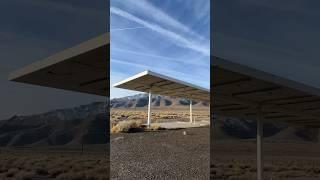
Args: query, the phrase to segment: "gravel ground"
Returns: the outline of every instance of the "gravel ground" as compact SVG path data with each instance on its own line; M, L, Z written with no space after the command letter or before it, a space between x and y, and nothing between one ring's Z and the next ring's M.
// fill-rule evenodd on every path
M209 161L210 157L209 138L210 131L209 127L203 127L199 128L195 128L175 130L167 130L156 132L130 133L127 134L123 133L115 134L111 135L111 179L125 179L123 180L138 179L185 179L190 180L195 179L200 180L205 179L209 179L210 164ZM186 131L186 135L184 135L184 131Z

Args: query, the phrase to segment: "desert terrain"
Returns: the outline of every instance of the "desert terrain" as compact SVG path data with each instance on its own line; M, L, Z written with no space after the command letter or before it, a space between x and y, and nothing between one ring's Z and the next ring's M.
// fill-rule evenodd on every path
M9 119L0 121L0 179L108 179L109 175L114 179L208 179L210 174L211 179L225 180L234 179L256 179L256 146L255 142L256 128L256 122L242 119L219 118L212 123L214 128L210 134L210 127L168 130L157 127L150 129L143 128L133 133L127 133L130 128L140 128L146 121L147 117L146 98L143 94L135 98L129 97L112 101L110 115L110 130L122 123L110 137L111 150L108 149L109 143L107 117L101 114L105 109L104 103L94 103L69 109L63 109L36 115L26 116L14 116ZM294 127L274 122L267 122L264 128L265 142L264 147L265 169L265 177L269 180L281 179L306 180L320 179L320 156L319 129L313 129ZM158 96L152 102L152 122L165 122L182 121L189 122L189 109L188 102L182 99L171 99ZM209 106L202 103L196 103L193 107L193 116L197 121L209 120ZM85 143L82 149L81 143Z
M124 133L120 132L111 134L110 138L111 150L110 156L111 166L111 179L191 179L209 179L210 147L210 128L208 127L191 128L187 129L165 130L156 129L152 131L148 131L133 133ZM188 107L154 107L152 110L152 122L184 121L189 122L189 111ZM147 108L114 108L110 110L111 118L111 128L122 121L131 121L145 123L147 116ZM196 120L209 120L209 107L195 107L193 113Z
M263 151L264 161L264 176L266 180L313 180L320 179L320 154L319 129L314 129L299 127L292 127L288 125L270 121L265 123ZM210 171L211 179L218 180L255 180L257 171L256 166L256 122L252 121L237 119L219 118L214 121L211 132L211 148L210 153L211 165Z
M0 179L7 180L13 179L16 180L48 179L75 180L85 179L102 180L109 180L109 149L108 145L85 145L84 147L80 146L69 146L25 147L4 147L0 148Z
M199 128L150 132L130 133L117 133L111 135L111 175L114 179L161 178L173 179L177 177L175 173L179 172L180 179L206 179L205 172L207 158L211 158L210 173L211 179L226 180L232 179L237 180L256 180L256 146L255 141L256 131L256 122L247 120L235 119L221 119L214 123L215 127L212 132L211 147L210 153L206 153L205 145L211 146L206 140L210 137L210 132L209 128ZM306 180L314 180L320 178L320 146L318 138L318 131L314 129L298 128L274 122L266 122L265 127L264 162L265 178L269 180L281 179ZM188 106L179 107L175 106L165 107L157 106L152 109L152 118L154 122L172 121L176 120L185 121L189 121ZM127 120L138 121L146 121L147 117L147 107L127 108L115 108L111 110L111 123L116 124L119 122ZM194 115L197 119L208 118L208 109L201 107L194 107ZM191 163L193 168L198 166L194 172L194 176L190 174L190 169L183 167ZM191 152L201 152L202 155L207 154L207 157L198 162L199 156ZM181 147L179 153L172 155L168 149L174 152L178 152L179 147ZM191 136L183 135L184 130ZM173 165L174 169L170 169L168 164ZM161 163L162 160L168 163ZM190 141L194 142L189 144Z
M189 122L190 120L189 111L188 107L155 107L153 108L152 109L152 113L151 120L152 118L152 123L161 122L176 121L180 121ZM110 121L112 125L116 124L121 121L125 121L132 120L141 121L142 123L146 123L147 117L147 108L113 108L115 109L111 109L111 115L110 113L111 118ZM193 118L195 118L197 122L198 121L205 120L209 120L209 108L198 107L194 107L193 110Z
M266 142L264 145L264 175L267 180L275 180L279 179L294 180L315 180L320 178L320 144L310 143L274 143ZM210 169L211 179L226 180L224 179L231 180L256 180L256 146L255 141L213 141L211 153L211 171Z
M27 115L16 115L8 119L0 120L0 180L15 179L75 179L109 179L109 140L108 113L105 114L104 103L98 102L89 104L67 109L60 109L39 114Z

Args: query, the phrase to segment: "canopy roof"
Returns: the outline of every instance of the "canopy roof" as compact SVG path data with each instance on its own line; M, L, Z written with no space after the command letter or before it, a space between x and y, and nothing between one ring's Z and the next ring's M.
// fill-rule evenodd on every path
M261 111L265 120L283 121L295 125L313 127L320 127L320 89L276 76L272 74L254 69L223 59L216 57L215 56L211 63L212 68L211 72L212 88L213 113L241 118L257 118L257 112Z
M147 70L115 84L114 87L144 92L148 92L151 90L152 93L162 95L175 97L188 98L193 100L208 101L210 100L210 94L209 90L192 84L188 83L169 77L153 72Z
M19 82L43 86L61 89L69 90L98 95L106 96L109 88L108 78L109 74L109 43L110 45L109 32L98 37L92 39L53 55L38 62L31 64L16 71L9 75L9 80Z

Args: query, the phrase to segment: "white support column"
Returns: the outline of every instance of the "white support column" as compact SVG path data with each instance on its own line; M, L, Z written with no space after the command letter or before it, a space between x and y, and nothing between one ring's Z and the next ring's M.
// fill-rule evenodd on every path
M261 109L260 106L258 110L257 127L257 179L259 180L263 180L263 118Z
M150 126L151 120L151 107L152 95L151 88L149 91L149 95L148 110L148 116L147 125Z
M194 122L193 121L193 117L192 108L192 100L190 98L190 123Z

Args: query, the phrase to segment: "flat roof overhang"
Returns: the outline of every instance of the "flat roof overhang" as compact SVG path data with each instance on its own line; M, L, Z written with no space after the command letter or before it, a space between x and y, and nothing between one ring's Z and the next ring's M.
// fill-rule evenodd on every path
M131 90L149 93L150 91L154 94L156 94L174 97L187 98L193 100L206 101L206 102L210 101L210 91L207 89L185 82L147 70L126 79L118 83L114 84L114 87Z
M286 122L295 126L314 127L320 127L320 89L280 77L242 65L223 59L215 56L211 63L211 81L212 96L211 96L213 104L212 113L224 116L229 116L238 118L253 119L260 119ZM260 108L261 113L258 112Z
M44 59L17 70L9 75L9 80L12 81L54 88L74 91L103 96L107 96L109 91L109 56L110 52L109 48L110 44L110 37L109 32L100 36L94 38Z

